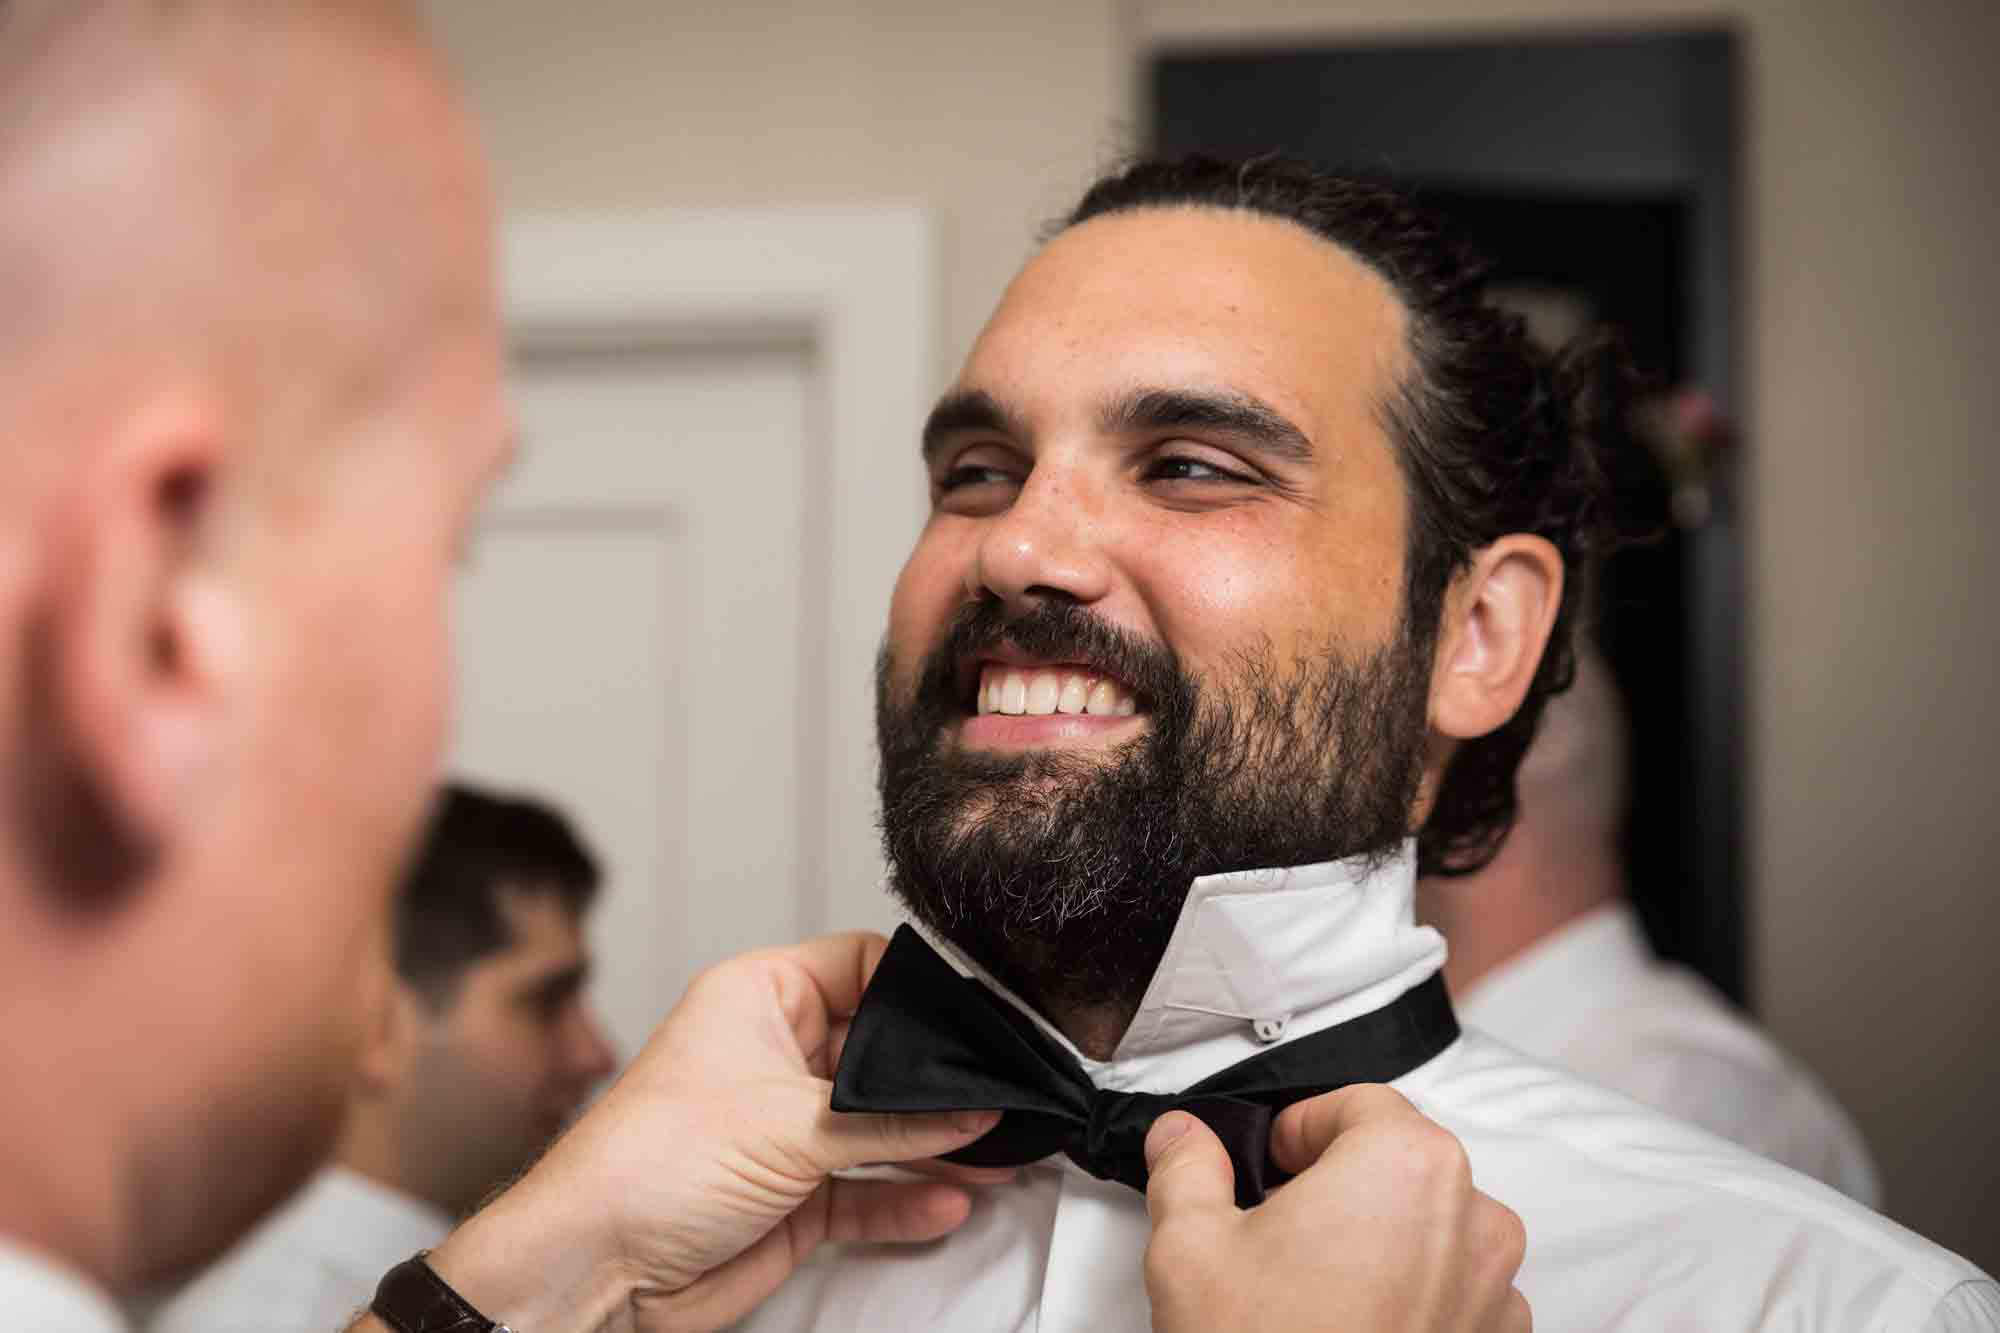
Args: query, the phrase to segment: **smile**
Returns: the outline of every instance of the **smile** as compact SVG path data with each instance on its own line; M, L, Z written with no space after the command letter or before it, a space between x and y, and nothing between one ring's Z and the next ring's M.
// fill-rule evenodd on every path
M981 717L996 714L1014 716L1082 715L1102 717L1128 717L1138 712L1137 698L1119 682L1094 671L1078 667L1027 668L989 662L982 666L976 696L976 713Z

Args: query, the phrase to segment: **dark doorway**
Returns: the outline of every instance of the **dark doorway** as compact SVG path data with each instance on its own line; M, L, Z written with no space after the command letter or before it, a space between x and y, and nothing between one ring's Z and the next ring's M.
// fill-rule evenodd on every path
M1503 296L1560 324L1607 323L1621 330L1645 376L1661 386L1704 391L1725 417L1740 416L1734 286L1736 43L1731 32L1717 30L1299 49L1161 52L1150 65L1154 148L1238 157L1280 152L1336 169L1396 180L1457 219L1491 256ZM1597 596L1598 641L1626 700L1632 726L1633 804L1627 839L1635 902L1659 950L1695 967L1738 1001L1745 1000L1741 803L1742 628L1741 521L1723 466L1669 473L1638 445L1625 449L1619 488L1635 521L1658 528L1660 538L1615 556ZM1674 504L1674 489L1692 486L1700 505Z

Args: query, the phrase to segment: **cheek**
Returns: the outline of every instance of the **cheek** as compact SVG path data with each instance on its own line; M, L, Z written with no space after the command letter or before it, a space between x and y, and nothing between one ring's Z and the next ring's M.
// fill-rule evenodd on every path
M901 689L914 678L926 654L936 645L950 619L966 598L959 543L933 525L927 528L897 579L892 596L888 626L888 644L893 680Z
M1300 510L1301 522L1271 521L1292 515L1209 515L1202 524L1159 533L1135 546L1126 566L1162 635L1193 672L1268 645L1282 663L1321 652L1330 638L1342 644L1374 646L1386 641L1399 621L1400 558L1384 559L1384 549L1370 540L1344 540L1319 516Z

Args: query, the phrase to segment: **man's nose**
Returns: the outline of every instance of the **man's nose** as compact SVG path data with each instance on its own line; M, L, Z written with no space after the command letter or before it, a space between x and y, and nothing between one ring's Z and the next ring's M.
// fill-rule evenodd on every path
M569 1064L579 1081L594 1084L610 1076L617 1068L618 1056L596 1013L587 1006L578 1006L569 1025L567 1048Z
M995 597L1016 613L1045 598L1060 597L1087 604L1101 600L1112 588L1111 565L1105 546L1101 506L1087 479L1074 469L1037 467L1028 477L1010 507L989 520L967 574L967 593L972 600Z

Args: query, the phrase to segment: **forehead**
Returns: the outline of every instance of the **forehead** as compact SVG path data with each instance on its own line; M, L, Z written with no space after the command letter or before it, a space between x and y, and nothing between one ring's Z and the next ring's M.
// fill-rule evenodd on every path
M1244 211L1188 207L1137 210L1094 218L1057 236L1016 278L972 351L961 381L1030 408L1059 390L1168 384L1237 389L1257 395L1294 420L1315 439L1368 422L1404 367L1406 311L1385 280L1351 254L1286 220Z
M485 960L504 970L531 969L552 961L566 961L581 957L585 947L581 920L555 890L504 889L498 903L509 932L509 947Z

